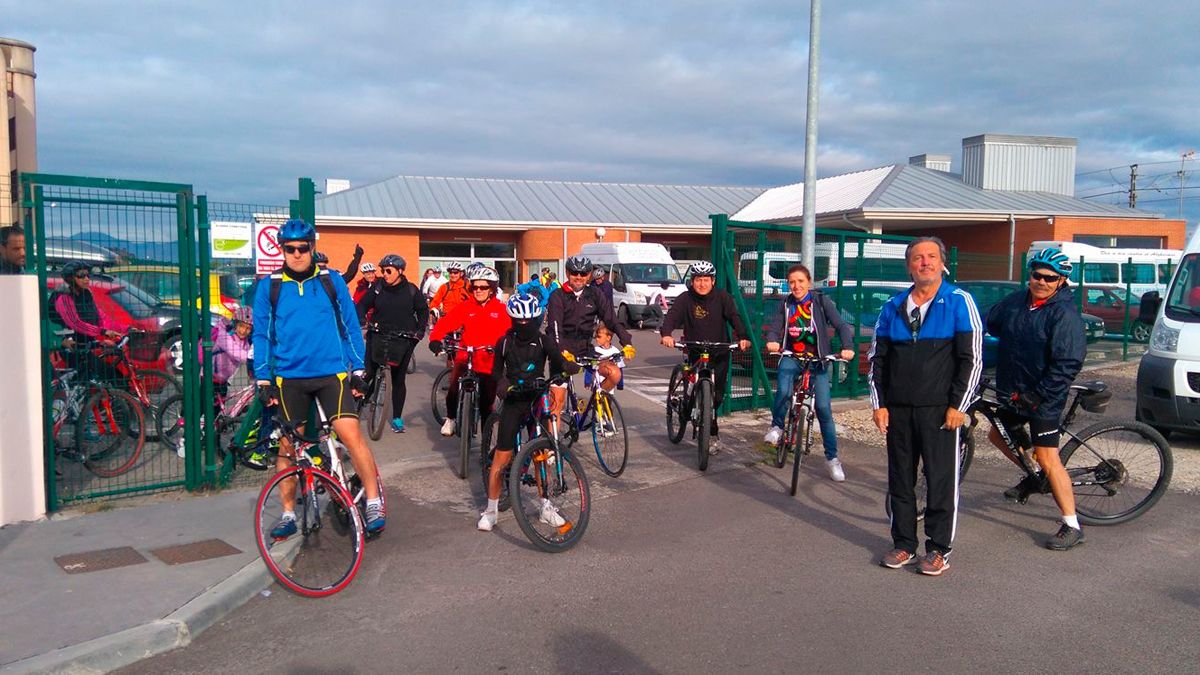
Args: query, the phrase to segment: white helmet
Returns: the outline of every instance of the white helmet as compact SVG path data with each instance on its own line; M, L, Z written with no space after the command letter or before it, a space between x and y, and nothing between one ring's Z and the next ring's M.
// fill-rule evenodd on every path
M373 272L377 271L376 266L370 262L366 262L361 265L360 271L364 273Z
M461 262L455 261L450 261L445 266L446 271L462 271L464 267Z
M520 293L510 297L506 305L509 316L515 319L533 319L541 316L543 310L537 298L528 294Z
M705 261L698 261L691 264L689 268L689 273L692 277L705 276L710 276L715 277L716 273L715 267L711 262Z
M499 283L499 277L497 271L481 264L473 269L469 269L467 273L467 281L486 280L494 285Z

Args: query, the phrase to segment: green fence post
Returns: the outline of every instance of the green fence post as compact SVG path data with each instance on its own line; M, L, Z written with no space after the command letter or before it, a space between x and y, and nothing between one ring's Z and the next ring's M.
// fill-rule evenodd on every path
M1131 293L1132 275L1123 275L1126 281L1125 288L1126 291L1124 301L1124 315L1122 327L1122 361L1128 360L1129 350L1129 341L1131 332L1130 317L1130 305ZM1129 259L1129 269L1132 270L1133 261L1131 256Z
M304 178L298 179L299 187L299 217L309 223L315 226L315 188L314 181L310 178Z
M300 210L300 200L296 199L291 199L293 200L289 200L289 219L299 218Z
M209 404L215 401L213 378L213 346L211 330L202 330L201 341L203 353L203 368L201 376L201 401L205 414L203 414L204 426L202 464L202 483L212 486L216 486L216 420L213 412L217 406ZM208 212L207 196L196 196L196 205L199 263L198 273L200 297L200 315L206 319L210 317L211 307L211 256L210 239L211 233Z
M856 384L850 374L856 373L857 355L857 333L852 345L842 345L843 349L849 348L855 352L855 357L845 364L835 364L835 368L844 367L846 371L846 384L839 383L837 376L833 377L831 396L846 394L853 396ZM842 272L845 268L845 253L846 235L840 234L837 239L837 259L838 278L834 287L835 304L839 309L842 307L844 282L842 278ZM817 262L814 255L814 268ZM817 271L811 270L814 275ZM838 373L835 369L834 376Z
M858 371L857 362L860 358L858 354L858 345L862 338L861 331L861 319L863 312L863 304L865 300L863 292L863 282L862 275L858 274L856 279L854 324L855 328L854 336L855 366L852 371L847 374L847 379L854 377L853 392L857 395L858 387ZM859 238L857 248L858 259L861 261L865 253L865 241ZM863 266L859 265L860 271Z
M185 473L184 482L186 490L194 490L198 485L201 449L198 423L203 412L204 402L200 400L203 395L199 386L196 357L198 346L198 337L203 325L202 317L198 317L195 302L196 269L194 253L194 218L191 194L188 190L176 193L176 211L180 265L180 291L182 368L184 397L183 406L185 423L183 432L185 453L184 461Z
M33 261L38 278L39 313L40 318L41 373L43 412L44 456L44 481L46 492L45 496L47 513L58 511L59 505L56 466L57 461L53 430L53 399L52 376L49 361L50 351L47 347L52 341L48 315L49 296L47 292L46 239L44 214L43 187L34 185L23 175L21 179L25 213L25 228L27 240L34 241Z
M1083 311L1084 297L1086 293L1086 276L1085 257L1081 255L1079 263L1080 267L1079 287L1079 291L1076 299L1077 307L1082 315Z
M957 247L951 247L949 254L950 258L949 265L949 275L951 283L955 283L957 281L958 261L958 251Z

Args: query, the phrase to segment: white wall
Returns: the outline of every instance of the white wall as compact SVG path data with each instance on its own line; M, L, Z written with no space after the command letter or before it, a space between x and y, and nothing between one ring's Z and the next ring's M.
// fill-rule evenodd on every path
M44 449L42 427L41 359L37 283L37 277L30 275L0 276L0 347L0 392L0 474L0 525L40 518L45 515Z

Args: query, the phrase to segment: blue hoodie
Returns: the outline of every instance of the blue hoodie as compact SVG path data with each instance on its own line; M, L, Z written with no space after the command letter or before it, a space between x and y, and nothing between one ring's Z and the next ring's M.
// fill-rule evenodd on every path
M270 294L271 277L262 278L255 290L253 314L256 318L252 337L255 357L255 378L261 380L324 377L363 369L365 346L358 324L355 306L345 281L341 276L316 269L302 280L293 278L286 268L275 278L281 278L280 290L272 321ZM341 325L345 327L346 339L342 338L338 325L338 313L320 279L320 275L327 275L336 293Z

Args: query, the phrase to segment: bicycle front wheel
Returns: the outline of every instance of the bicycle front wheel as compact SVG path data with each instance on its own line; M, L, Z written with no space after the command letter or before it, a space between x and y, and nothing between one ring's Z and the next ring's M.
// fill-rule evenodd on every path
M177 396L182 396L182 389L178 379L164 371L152 369L139 370L137 376L148 399L148 404L145 415L147 423L153 425L152 429L157 431L159 418L166 402Z
M695 422L697 434L698 456L699 471L706 471L708 465L709 451L711 440L711 424L713 417L712 407L713 399L712 381L703 378L697 384L696 403L698 410L698 415Z
M272 575L285 587L298 594L309 597L324 597L340 591L352 580L362 562L364 547L364 528L361 515L346 490L329 474L311 467L292 467L279 472L267 482L260 493L255 512L255 534L260 555ZM285 509L295 514L294 531L283 530L282 514Z
M160 406L156 422L157 428L157 438L162 445L174 448L184 433L185 421L183 413L183 395L175 395L164 400Z
M449 382L451 370L448 368L442 370L434 380L431 393L431 404L435 420L439 426L444 424L447 416L446 399L449 387Z
M784 426L779 440L776 444L775 452L774 465L777 468L783 468L786 464L788 454L793 448L793 436L798 425L799 413L798 406L792 405L785 420Z
M1173 459L1169 445L1157 431L1140 422L1099 422L1082 430L1060 449L1060 458L1071 480L1080 521L1092 525L1108 525L1121 523L1134 519L1152 507L1166 491L1173 472Z
M475 421L477 416L475 399L476 393L471 391L461 393L461 397L457 421L459 434L459 457L458 474L460 478L465 480L467 476L468 460L470 447L475 428Z
M87 399L76 422L76 442L86 468L97 476L114 477L131 469L140 455L145 442L145 420L142 406L132 395L120 390L100 389Z
M539 437L524 445L517 454L509 473L509 491L513 511L520 529L535 546L544 551L556 553L568 550L577 544L585 532L590 516L590 489L581 463L573 452L556 448L549 438Z
M682 439L686 427L687 419L686 403L687 395L684 373L682 365L676 365L670 376L666 405L667 434L670 442L677 445Z
M813 410L805 405L797 414L794 429L790 443L793 456L793 468L789 492L789 496L795 496L797 490L801 464L804 456L810 452L813 439L812 438Z
M385 365L380 365L376 374L374 391L366 403L366 417L368 425L368 430L371 440L377 440L381 438L388 419L391 400L391 369Z
M625 469L628 457L628 438L620 406L613 395L598 391L593 399L594 418L591 427L593 443L600 468L610 477L619 477Z

